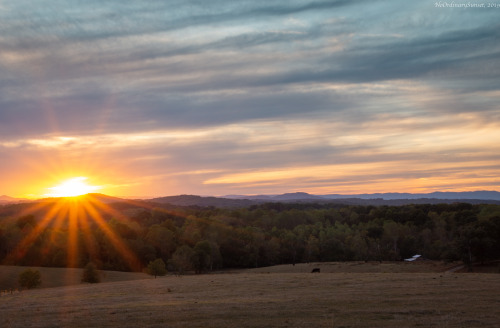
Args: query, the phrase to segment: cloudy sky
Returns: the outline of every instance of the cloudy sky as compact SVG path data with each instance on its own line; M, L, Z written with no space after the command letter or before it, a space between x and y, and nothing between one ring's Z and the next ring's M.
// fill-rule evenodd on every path
M414 1L278 0L144 1L122 0L92 0L12 1L0 0L0 193L18 197L38 197L64 178L88 177L88 183L101 187L101 192L121 196L160 196L182 194L214 195L276 193L301 191L319 194L346 193L500 190L500 8L458 8L459 2Z

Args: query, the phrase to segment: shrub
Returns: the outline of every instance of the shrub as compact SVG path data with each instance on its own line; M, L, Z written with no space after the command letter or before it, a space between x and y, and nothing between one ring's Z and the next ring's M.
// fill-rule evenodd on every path
M82 282L95 283L99 283L100 281L100 276L99 272L96 267L93 263L89 262L85 267L82 276Z
M24 271L19 275L19 277L18 282L21 287L30 289L35 288L41 284L41 275L39 271L37 270L28 269Z
M160 258L158 258L153 261L150 261L147 267L147 271L150 275L154 275L155 277L160 276L164 276L167 272L166 267L164 261Z

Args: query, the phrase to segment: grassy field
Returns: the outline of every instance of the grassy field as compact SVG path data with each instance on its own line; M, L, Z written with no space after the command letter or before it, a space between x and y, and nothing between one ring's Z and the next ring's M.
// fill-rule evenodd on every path
M81 284L81 281L83 269L71 268L58 268L36 267L6 266L0 266L0 291L13 288L13 289L18 288L18 278L20 273L28 269L33 269L38 270L41 274L42 283L41 288L48 288L66 286ZM102 271L101 276L102 282L110 282L134 280L151 278L152 277L144 273L119 272L115 271Z
M339 262L317 263L290 265L281 265L245 270L244 271L250 273L306 273L311 272L312 268L320 268L321 272L326 273L406 273L417 272L421 273L428 272L444 272L449 268L459 264L453 264L441 262L425 261L420 262L409 263L401 262L385 262L381 263L377 262ZM71 268L24 267L16 266L0 266L0 290L13 289L18 288L18 277L20 273L29 268L38 270L41 274L42 282L41 288L49 288L74 285L80 285L83 269ZM153 278L143 273L120 272L114 271L101 271L102 282L112 282ZM228 272L242 272L242 270L236 270Z
M500 274L450 273L426 271L425 266L408 266L416 272L350 272L345 268L354 267L353 263L339 264L307 264L201 275L167 276L162 278L112 282L30 290L0 297L0 327L497 327L500 320ZM321 274L308 273L310 267L321 267ZM327 267L339 269L343 267L345 271L328 272ZM358 263L356 270L363 265Z
M306 263L291 265L281 265L251 269L246 272L263 273L310 273L313 268L319 268L321 273L421 273L444 272L454 267L461 265L461 262L451 263L435 261L401 262L377 262L352 261L348 262L334 262Z

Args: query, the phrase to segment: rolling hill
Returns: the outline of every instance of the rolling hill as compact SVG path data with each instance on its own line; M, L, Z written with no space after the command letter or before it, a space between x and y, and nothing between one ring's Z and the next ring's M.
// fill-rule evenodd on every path
M500 192L494 191L475 191L473 192L436 192L423 194L401 193L383 193L365 194L345 195L339 194L317 195L301 192L286 193L278 195L228 195L219 197L209 196L187 195L181 195L169 196L138 200L161 204L168 204L176 206L190 206L231 208L246 207L267 202L279 202L332 203L352 205L383 205L394 206L412 204L430 204L463 202L473 204L500 204ZM129 202L130 200L98 193L87 194L90 200L108 204L120 202ZM25 199L11 197L4 195L0 197L0 205L31 202L50 201L57 200L61 198L47 198L34 201Z
M0 195L0 204L4 204L15 203L29 202L31 200L23 198L19 198L11 197L6 195L2 195L1 197Z

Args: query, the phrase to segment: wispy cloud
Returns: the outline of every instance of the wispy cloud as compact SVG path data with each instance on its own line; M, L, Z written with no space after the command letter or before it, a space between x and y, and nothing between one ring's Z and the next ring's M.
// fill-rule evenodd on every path
M22 169L28 177L41 173L26 163L31 159L55 168L53 159L95 172L104 162L117 168L111 176L115 185L130 185L123 193L144 194L131 189L152 190L154 181L164 184L168 179L168 193L222 193L229 187L238 192L255 191L261 187L274 192L287 191L287 186L308 191L342 188L349 190L366 187L377 191L421 188L431 190L443 188L498 188L487 182L495 168L500 115L497 104L500 97L500 53L498 16L494 10L478 9L449 10L435 7L434 2L362 1L228 1L193 2L53 1L43 5L24 0L0 4L0 156L13 161L0 164L3 173ZM344 178L324 173L321 168L338 169L341 164ZM404 172L427 172L409 181ZM264 181L251 172L262 172L275 178ZM473 171L476 178L445 171ZM391 168L374 172L379 162ZM77 163L82 156L87 164ZM13 181L4 188L13 188Z

